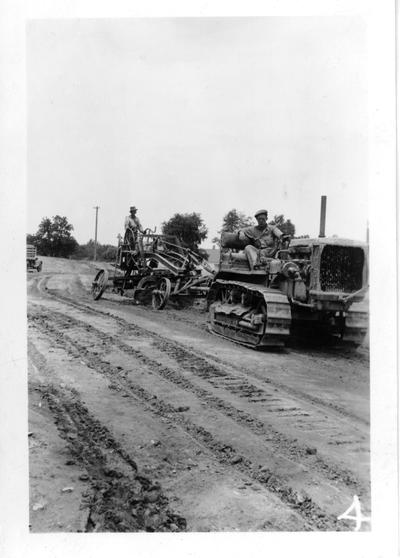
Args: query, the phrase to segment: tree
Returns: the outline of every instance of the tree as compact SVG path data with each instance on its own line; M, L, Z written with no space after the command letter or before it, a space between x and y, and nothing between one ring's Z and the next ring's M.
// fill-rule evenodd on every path
M239 212L235 209L232 209L224 216L221 229L218 231L219 235L224 232L235 232L241 229L253 225L253 219L241 212ZM212 241L215 244L220 245L220 237L214 237Z
M103 245L97 242L97 247L96 251L97 255L97 259L100 261L115 261L117 253L117 247L112 245L107 244ZM86 259L91 260L94 256L94 248L95 244L93 239L90 239L87 243L83 245L79 245L73 254L73 258L78 259Z
M280 214L282 215L275 215L273 219L273 220L268 224L277 226L283 233L289 235L292 237L296 236L295 235L295 227L293 223L291 223L290 219L285 219L284 215Z
M184 246L196 252L199 252L198 245L207 237L208 231L199 213L194 212L189 214L183 214L177 213L167 221L162 223L162 234L167 235L176 236Z
M36 245L40 254L47 256L66 257L72 254L79 245L71 233L73 230L73 226L68 222L67 218L57 215L50 219L46 217L42 219L37 232L34 236Z
M32 245L36 246L37 244L37 240L36 235L33 235L28 233L26 236L26 242L28 245Z
M252 217L246 216L243 212L239 212L235 209L231 209L224 217L222 227L220 232L235 232L240 229L247 227L253 224L253 220Z

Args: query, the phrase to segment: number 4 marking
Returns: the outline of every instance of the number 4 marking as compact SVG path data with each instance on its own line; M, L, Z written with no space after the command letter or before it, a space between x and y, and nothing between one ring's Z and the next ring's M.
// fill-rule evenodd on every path
M363 522L370 522L371 518L362 515L361 509L361 505L359 499L357 495L355 495L352 503L350 507L342 514L336 519L340 520L345 519L350 519L356 521L356 525L354 531L359 531ZM354 509L354 515L351 515L351 513Z

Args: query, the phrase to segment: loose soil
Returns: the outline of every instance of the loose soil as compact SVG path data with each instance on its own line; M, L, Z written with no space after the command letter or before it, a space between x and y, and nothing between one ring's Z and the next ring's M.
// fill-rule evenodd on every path
M295 339L284 350L254 351L209 334L204 304L181 308L171 305L159 312L107 290L99 301L93 301L89 290L99 264L43 257L43 272L28 273L29 438L30 460L30 528L32 532L146 531L150 532L211 531L337 531L354 529L354 521L337 519L352 503L354 495L359 496L364 516L370 516L369 387L369 346L355 348L338 345L319 347ZM363 522L362 530L370 529L369 523Z

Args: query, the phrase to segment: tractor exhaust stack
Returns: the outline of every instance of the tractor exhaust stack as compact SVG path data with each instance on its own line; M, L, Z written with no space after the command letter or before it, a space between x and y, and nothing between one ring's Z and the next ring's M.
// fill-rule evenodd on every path
M326 201L327 197L324 195L322 196L321 197L321 201L320 222L320 230L319 235L320 239L325 237L325 233L326 213Z

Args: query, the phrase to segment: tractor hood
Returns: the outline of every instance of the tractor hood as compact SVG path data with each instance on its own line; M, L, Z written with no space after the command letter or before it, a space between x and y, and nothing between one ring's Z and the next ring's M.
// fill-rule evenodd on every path
M354 247L359 247L366 248L369 246L366 242L336 237L324 237L322 238L319 237L315 238L297 238L292 239L290 243L290 247L310 247L318 245L320 246L329 245L345 246Z

